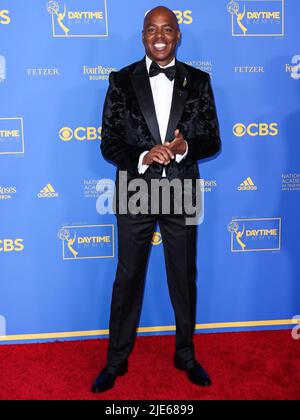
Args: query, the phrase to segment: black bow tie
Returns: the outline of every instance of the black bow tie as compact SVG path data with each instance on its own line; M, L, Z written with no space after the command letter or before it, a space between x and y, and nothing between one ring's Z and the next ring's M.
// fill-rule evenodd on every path
M149 75L150 77L154 77L161 73L164 73L167 78L171 81L175 78L176 72L176 65L165 68L161 68L156 62L152 62L151 67L150 65Z

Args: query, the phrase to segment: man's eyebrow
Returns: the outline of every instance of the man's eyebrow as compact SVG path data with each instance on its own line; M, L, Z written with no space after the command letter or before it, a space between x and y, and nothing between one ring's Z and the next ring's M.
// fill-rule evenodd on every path
M169 24L164 24L160 26L166 27L170 27L174 28L175 26L175 24L173 24L167 23ZM148 23L144 26L148 27L151 26L156 26L154 27L158 26L158 25L154 23Z

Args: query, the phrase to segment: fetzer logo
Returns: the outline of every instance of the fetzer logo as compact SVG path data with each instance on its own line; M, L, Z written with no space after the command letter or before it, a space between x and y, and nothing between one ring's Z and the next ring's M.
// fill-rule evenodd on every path
M40 192L39 191L38 198L56 198L58 197L58 193L55 190L51 184L47 184L47 186L45 186Z
M231 0L227 7L227 9L231 16L232 36L239 36L243 37L250 36L284 36L284 0Z

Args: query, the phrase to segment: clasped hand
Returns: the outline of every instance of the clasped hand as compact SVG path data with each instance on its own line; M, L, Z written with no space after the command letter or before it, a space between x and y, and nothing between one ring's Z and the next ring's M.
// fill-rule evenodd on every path
M155 146L144 156L143 163L145 165L152 165L153 163L157 163L165 165L169 164L171 160L175 159L175 155L178 154L183 155L186 150L186 144L183 136L180 131L180 130L176 129L174 135L175 133L175 139L171 142L165 142L164 144Z

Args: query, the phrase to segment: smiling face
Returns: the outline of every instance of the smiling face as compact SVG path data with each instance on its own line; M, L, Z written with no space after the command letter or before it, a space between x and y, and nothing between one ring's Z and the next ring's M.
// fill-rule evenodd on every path
M148 57L162 66L166 66L174 59L176 52L176 48L181 36L177 19L173 12L168 9L163 7L159 7L149 12L145 19L144 23L143 36L142 38Z

